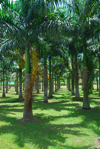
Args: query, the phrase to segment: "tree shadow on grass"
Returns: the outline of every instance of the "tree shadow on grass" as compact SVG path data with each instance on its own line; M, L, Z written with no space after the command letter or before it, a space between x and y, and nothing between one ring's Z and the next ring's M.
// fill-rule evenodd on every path
M70 100L74 101L83 102L83 97L77 98L75 97Z
M13 103L20 102L22 101L18 98L15 98L8 97L0 99L0 103Z
M94 111L80 111L75 108L78 106L79 106L80 101L76 101L79 103L71 102L66 101L68 100L62 100L61 98L60 102L58 99L54 104L53 102L49 104L39 103L40 102L36 101L33 106L33 111L39 108L41 110L41 114L34 114L34 116L39 118L43 120L43 122L39 123L33 122L35 123L19 123L15 118L7 116L5 115L11 112L12 115L15 111L16 113L18 112L22 112L22 109L19 109L19 111L18 110L18 106L20 107L20 105L11 105L11 106L0 109L0 119L2 119L2 121L9 122L10 122L10 125L3 125L0 129L0 134L4 134L9 133L13 134L16 136L16 140L13 142L11 143L16 143L18 146L20 148L25 146L26 142L36 146L39 148L37 149L48 149L50 146L54 148L71 149L77 149L76 147L74 147L67 145L64 144L69 137L69 135L73 135L75 139L76 136L82 137L80 136L86 136L87 134L78 130L75 129L78 128L91 128L96 134L100 135L100 130L98 127L100 126L99 121L100 109L98 108ZM61 117L62 118L66 119L67 118L79 118L77 117L82 117L82 120L79 124L72 122L69 124L51 124L50 122L56 121L58 119L62 121ZM53 116L42 113L42 110L47 110L52 109L59 111L58 116ZM70 112L69 114L67 113L64 115L59 115L61 110L65 110ZM81 147L79 147L77 148L80 149L88 149L92 146L85 146ZM92 126L92 121L93 123L95 122L97 126L96 128ZM64 135L67 134L67 137Z
M99 100L97 101L94 99L99 99L100 99L100 98L93 98L89 97L89 103L91 108L91 105L99 105L100 103L100 101ZM82 97L80 98L72 98L73 103L74 101L77 102L75 101L83 103L83 98Z
M71 130L70 128L74 127L78 127L78 125L72 124L73 125L61 124L52 124L43 122L39 123L20 123L16 121L16 118L13 118L7 116L3 117L3 121L10 122L10 125L4 125L0 127L0 134L5 134L10 133L14 135L16 135L16 139L13 143L17 144L20 147L24 147L27 141L27 143L35 144L33 145L38 146L38 149L44 148L42 149L48 149L49 146L61 148L76 149L76 148L70 146L64 145L64 144L68 137L64 136L61 135L63 134L67 134L77 136L86 136L86 134L76 130Z
M39 101L35 101L35 103L33 105L33 109L38 109L38 108L42 110L46 110L53 109L57 111L66 110L72 110L76 108L76 105L78 108L79 104L80 103L72 103L65 100L61 101L59 99L56 103L56 101L52 102L52 100L50 103L46 103L46 104L40 101L39 103Z
M3 114L1 113L6 114L10 114L14 115L19 112L23 112L23 107L25 106L21 105L13 105L7 104L9 105L0 105L0 113Z
M91 127L93 127L92 123L93 121L96 125L96 126L100 127L100 123L99 118L100 120L99 116L100 118L100 107L97 107L93 110L76 110L76 111L73 115L74 117L74 115L78 117L79 116L83 116L83 120L82 125L87 125L85 124L89 125L89 127L93 128ZM100 136L100 131L98 132L99 134ZM90 127L89 123L90 124L92 125Z
M2 119L2 121L9 122L10 122L10 125L5 125L1 126L0 130L0 134L5 134L10 133L16 136L16 140L13 142L11 143L14 143L18 145L18 147L24 147L26 143L30 143L36 146L38 146L38 149L45 148L43 149L47 149L51 146L55 148L72 149L76 149L76 147L73 147L68 145L64 145L64 144L68 138L69 140L69 135L73 135L74 137L77 136L81 137L82 136L86 136L87 134L78 130L75 129L81 127L85 128L89 128L92 127L92 122L96 121L98 127L99 125L99 117L100 109L98 108L94 111L79 111L75 109L71 109L71 110L72 111L68 110L73 113L71 113L63 115L60 116L58 112L58 116L51 116L50 114L48 117L46 113L36 114L33 115L43 120L43 122L39 123L33 122L35 123L18 123L20 122L16 121L16 117L13 118L13 117L6 116L6 114L12 112L10 113L18 112L18 110L17 108L21 106L19 105L14 105L10 106L9 104L9 108L7 107L0 109L0 119ZM81 115L83 119L82 120L80 123L76 123L72 122L69 124L52 124L50 123L57 120L61 120L62 122L62 118L76 118L80 117ZM58 108L64 109L62 103L64 103L64 101L61 103L57 103L53 105L53 109L58 104L62 106ZM69 107L77 106L77 104L69 103ZM82 149L88 148L91 146L82 146L84 147L77 148ZM22 109L19 109L19 112L22 112ZM44 106L40 104L38 107ZM95 131L96 133L97 127L96 130L95 129L95 127L93 131ZM98 136L100 133L100 132L98 132ZM67 137L64 135L67 134ZM5 114L4 112L5 110Z

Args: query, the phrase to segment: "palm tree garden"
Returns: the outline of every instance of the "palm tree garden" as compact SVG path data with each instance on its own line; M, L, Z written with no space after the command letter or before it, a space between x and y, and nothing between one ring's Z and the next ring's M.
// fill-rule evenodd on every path
M47 149L100 149L100 74L100 0L86 0L52 0L1 0L0 3L0 148L4 149Z

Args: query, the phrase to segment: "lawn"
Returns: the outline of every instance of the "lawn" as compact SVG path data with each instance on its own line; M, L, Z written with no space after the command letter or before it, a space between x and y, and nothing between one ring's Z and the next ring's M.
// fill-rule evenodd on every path
M49 99L49 103L42 103L43 99L43 91L42 93L41 89L39 94L35 94L33 106L33 113L34 117L36 117L42 120L42 122L26 123L22 123L17 120L23 116L23 109L24 103L22 102L16 102L18 99L18 95L16 95L13 86L6 95L6 98L0 98L0 149L92 149L99 148L100 146L99 139L97 139L100 135L100 99L98 95L98 91L96 91L96 87L95 85L95 90L93 90L93 94L89 95L90 99L90 106L92 107L96 107L91 110L79 110L78 106L79 107L82 107L82 102L83 98L79 99L71 100L75 96L71 96L71 93L67 90L66 86L62 86L60 90L53 94L54 97L51 99ZM82 92L81 87L80 86L80 94L82 98ZM0 97L2 96L1 91L0 89Z

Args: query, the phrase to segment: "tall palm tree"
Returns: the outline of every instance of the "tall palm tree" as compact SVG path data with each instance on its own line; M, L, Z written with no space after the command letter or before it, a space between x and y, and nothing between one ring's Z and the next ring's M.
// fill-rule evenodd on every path
M88 0L82 1L76 0L72 0L72 2L70 6L71 13L71 17L68 18L70 21L72 25L72 31L74 27L78 28L78 36L82 43L83 49L83 81L84 85L83 92L84 93L83 106L84 109L89 109L90 107L88 97L88 91L87 93L88 87L87 89L88 83L88 70L87 53L87 42L95 33L96 35L96 31L95 29L99 27L97 25L93 28L94 24L94 22L97 24L96 22L97 22L99 21L95 20L95 15L97 15L97 11L99 10L96 10L96 5L98 9L98 4L100 3L99 0L95 1L91 0L93 1Z
M28 94L27 89L30 83L30 75L31 71L30 60L30 52L31 48L35 42L40 32L45 32L45 34L47 34L47 30L50 30L45 26L50 26L51 23L53 28L55 28L51 22L53 22L54 21L50 20L50 15L48 15L48 12L51 7L51 5L49 5L49 1L40 0L30 1L26 0L22 0L20 1L15 1L13 5L13 9L10 8L10 11L13 13L9 13L9 17L5 17L3 16L1 21L3 25L7 26L7 30L9 31L13 31L13 36L12 43L13 41L16 46L20 41L25 46L26 60L26 64L25 69L26 67L25 82L25 95L27 95ZM23 119L25 119L27 120L32 118L33 117L32 110L32 100L30 97L30 100L26 99L24 101L25 104L24 105ZM48 31L48 35L50 32L51 31ZM7 37L10 37L10 35L8 34L9 36ZM45 73L47 73L46 71L45 69ZM7 20L5 19L7 18ZM57 0L56 1L57 3ZM45 68L46 70L46 67Z

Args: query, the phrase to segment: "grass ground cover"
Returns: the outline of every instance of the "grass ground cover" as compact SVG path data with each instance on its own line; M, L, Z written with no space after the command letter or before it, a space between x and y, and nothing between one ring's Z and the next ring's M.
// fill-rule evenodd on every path
M99 140L96 139L100 136L100 99L98 95L98 91L96 91L96 87L95 85L95 90L93 90L93 94L89 94L91 108L92 107L96 107L95 109L89 110L79 110L76 108L81 107L82 107L82 98L73 100L71 99L75 96L71 96L71 93L67 90L66 86L62 86L60 90L53 94L54 98L50 99L48 104L40 102L43 100L43 93L41 90L39 94L35 94L33 106L33 113L34 117L36 117L42 120L42 122L26 123L22 123L15 119L21 118L23 115L23 109L24 103L22 102L13 102L18 100L18 95L15 94L13 86L6 95L6 98L0 98L0 149L89 149L96 148L100 147ZM83 96L82 91L80 86L80 93L81 97ZM2 96L1 89L0 91L0 97Z

